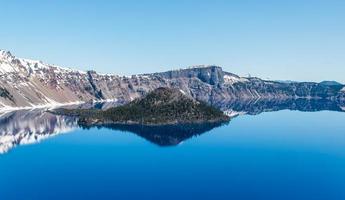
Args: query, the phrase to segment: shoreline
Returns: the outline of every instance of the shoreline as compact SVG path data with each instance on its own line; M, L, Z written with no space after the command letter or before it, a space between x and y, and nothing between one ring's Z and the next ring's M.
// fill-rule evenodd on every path
M9 106L5 106L0 108L0 112L1 114L9 112L17 111L22 110L26 110L45 109L50 109L59 108L64 106L75 105L79 105L84 104L89 102L91 101L73 101L75 102L59 103L54 103L44 104L32 106L14 107ZM116 99L106 99L102 100L93 100L92 103L101 103L110 102L114 102L119 101Z

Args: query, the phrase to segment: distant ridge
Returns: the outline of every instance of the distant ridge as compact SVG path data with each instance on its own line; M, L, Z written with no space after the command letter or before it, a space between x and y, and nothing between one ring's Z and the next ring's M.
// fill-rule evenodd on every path
M338 82L334 81L324 81L320 82L321 85L334 86L342 86L342 84Z

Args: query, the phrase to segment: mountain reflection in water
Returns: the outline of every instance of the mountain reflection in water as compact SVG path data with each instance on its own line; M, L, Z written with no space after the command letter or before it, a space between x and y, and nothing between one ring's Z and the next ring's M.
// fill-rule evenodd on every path
M69 132L80 127L85 128L92 128L89 126L79 125L77 118L68 116L61 116L55 115L40 109L34 110L23 110L4 113L0 113L0 154L5 153L16 146L24 144L29 144L36 143L44 139L60 134ZM325 110L345 112L345 102L330 101L330 100L287 99L283 100L279 99L270 100L264 99L258 99L256 100L245 100L219 103L213 105L221 109L233 118L243 114L256 115L265 112L284 110L296 110L306 112L312 112ZM95 126L98 128L106 128L114 130L125 131L131 132L159 146L172 146L177 145L186 140L192 137L200 135L209 131L212 129L222 125L222 123L207 123L205 124L175 125L157 126L123 125L113 125ZM104 103L78 105L79 108L90 108L105 109L119 104L106 102Z
M5 153L12 148L18 145L36 143L42 140L58 134L66 133L78 128L78 119L71 117L54 115L45 111L45 110L38 109L29 111L25 110L22 110L0 114L0 154Z

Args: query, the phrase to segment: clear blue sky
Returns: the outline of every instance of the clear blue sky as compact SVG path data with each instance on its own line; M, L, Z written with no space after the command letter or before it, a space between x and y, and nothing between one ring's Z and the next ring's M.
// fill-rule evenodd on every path
M345 82L345 1L325 0L321 1L315 0L306 1L300 0L278 1L252 0L205 1L201 0L141 1L81 1L76 0L64 1L37 1L1 0L0 23L0 49L6 49L21 57L43 60L44 62L83 69L94 69L103 73L114 73L126 75L147 72L154 72L200 64L214 64L222 66L224 70L243 75L249 74L263 78L318 81L330 79Z

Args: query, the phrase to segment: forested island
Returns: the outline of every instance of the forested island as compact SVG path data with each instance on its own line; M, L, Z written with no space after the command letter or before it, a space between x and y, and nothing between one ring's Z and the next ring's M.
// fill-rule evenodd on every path
M154 125L185 124L196 123L225 122L231 119L220 110L206 104L206 103L198 101L186 95L178 89L162 87L154 90L142 98L136 99L125 105L112 108L106 110L92 109L59 109L52 111L56 114L74 116L78 116L80 124L89 125L116 124L131 124Z

